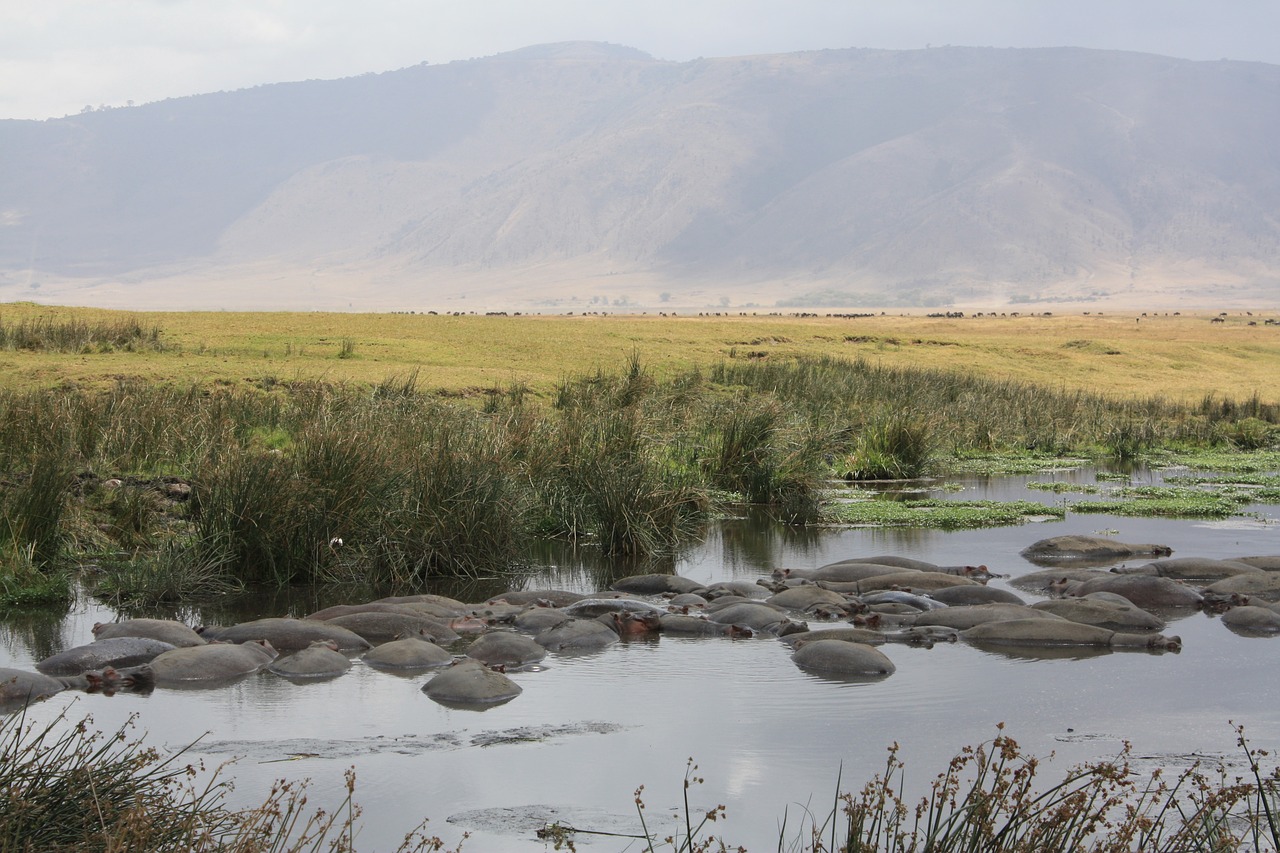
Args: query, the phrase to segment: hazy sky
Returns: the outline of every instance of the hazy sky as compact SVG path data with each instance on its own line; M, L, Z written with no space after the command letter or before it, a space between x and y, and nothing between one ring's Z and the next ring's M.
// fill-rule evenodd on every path
M1273 0L792 0L447 0L0 0L0 118L42 118L78 112L84 105L119 105L281 81L336 77L489 55L533 44L573 40L595 40L626 44L670 60L841 47L915 48L943 44L1010 47L1071 46L1134 50L1201 60L1225 58L1280 63L1280 2Z

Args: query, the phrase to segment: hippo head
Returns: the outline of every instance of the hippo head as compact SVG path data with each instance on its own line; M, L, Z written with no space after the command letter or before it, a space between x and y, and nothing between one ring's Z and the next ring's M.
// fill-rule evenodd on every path
M874 629L878 629L882 620L881 614L877 612L871 613L863 613L855 614L850 621L854 626Z
M755 632L749 627L738 625L730 625L725 635L731 638L751 638L755 636Z
M1171 636L1155 635L1150 639L1149 648L1153 650L1173 652L1175 653L1180 652L1182 645L1181 637L1175 636Z

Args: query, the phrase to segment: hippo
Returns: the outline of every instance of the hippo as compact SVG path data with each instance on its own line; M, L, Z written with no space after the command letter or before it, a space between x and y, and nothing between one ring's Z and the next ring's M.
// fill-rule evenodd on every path
M865 580L870 578L888 575L900 575L906 573L924 571L919 569L860 562L834 564L822 567L810 573L808 578L814 581L828 581L845 583Z
M994 603L1023 604L1027 603L1021 597L1014 593L1003 589L982 585L970 586L962 585L935 590L930 593L929 597L938 602L952 606Z
M702 596L692 593L683 593L672 597L667 604L672 607L691 608L699 608L704 607L708 604L708 600Z
M1172 548L1165 545L1124 543L1107 538L1078 535L1063 535L1038 541L1023 549L1021 555L1030 562L1046 566L1068 564L1079 566L1088 565L1103 565L1136 557L1166 557L1173 553Z
M830 628L794 634L781 638L782 642L795 648L805 643L817 640L834 640L872 645L881 645L891 643L930 647L936 642L957 642L959 633L953 629L936 626L918 627L911 627L901 631L887 632L859 627Z
M921 614L915 618L913 625L920 627L931 626L948 627L957 630L964 630L989 622L1010 621L1024 619L1057 619L1062 618L1028 606L996 602L987 604L957 606Z
M1280 572L1258 571L1248 574L1235 576L1217 581L1206 587L1204 591L1208 595L1220 596L1237 594L1247 596L1252 599L1260 599L1266 601L1280 601Z
M154 675L155 683L162 686L176 686L223 682L258 671L277 657L278 653L269 641L259 640L240 643L210 643L200 646L178 648L165 652L153 659L149 665Z
M466 708L474 706L487 707L507 702L522 692L522 688L503 674L490 669L475 659L464 659L438 674L424 685L422 689L430 698L441 704Z
M1133 567L1123 566L1111 569L1111 573L1151 575L1179 580L1189 580L1212 581L1234 576L1259 571L1255 567L1238 561L1191 557L1159 560Z
M703 595L709 600L728 595L734 595L749 599L765 597L766 592L759 584L745 581L725 581L710 584Z
M1280 571L1280 555L1265 555L1261 556L1250 556L1234 558L1233 561L1247 564L1264 571Z
M894 555L879 555L874 556L851 558L826 565L838 565L854 563L868 563L905 569L924 571L938 571L938 566L932 563Z
M661 617L667 614L660 614L651 612L639 613L624 611L601 615L597 620L609 627L617 633L620 639L626 640L652 637L661 632Z
M901 590L882 590L862 596L861 600L863 604L872 607L892 603L904 605L917 612L922 612L939 609L950 606L935 598Z
M368 665L379 669L396 670L417 670L435 668L452 664L454 659L453 655L436 644L422 637L406 637L380 645L365 653L362 659Z
M207 642L194 629L183 623L173 620L151 619L140 618L111 623L96 623L92 630L96 640L113 639L119 637L136 637L147 638L170 644L175 647L184 647L201 645Z
M150 689L153 683L150 669L146 664L121 670L108 667L99 671L91 671L69 676L53 676L42 673L0 667L0 714L24 709L30 703L42 700L68 689L90 692L102 692L108 695L122 689L145 691Z
M370 643L346 628L325 621L285 618L265 618L224 628L204 627L198 629L198 633L207 640L219 640L232 643L267 640L276 651L298 651L319 640L333 640L341 651L363 651L371 647Z
M1092 592L1103 591L1117 593L1140 608L1178 608L1199 607L1204 597L1193 588L1178 581L1157 576L1141 575L1119 575L1107 573L1102 577L1092 578L1074 587L1069 593L1079 598Z
M1245 605L1230 608L1220 617L1223 624L1234 632L1248 636L1271 635L1280 634L1280 612L1266 607Z
M512 620L512 625L518 630L535 634L573 618L558 608L548 607L528 606Z
M446 622L463 614L431 604L397 604L382 602L372 602L358 605L335 605L307 615L303 618L308 620L329 621L336 618L363 613L390 613L413 617L426 617Z
M586 594L561 590L523 590L521 591L509 591L492 597L485 602L489 604L497 604L502 603L516 605L523 605L536 604L558 608L567 606L588 597Z
M1123 649L1178 652L1181 648L1181 638L1154 634L1123 633L1060 619L1025 619L985 623L961 632L961 638L974 645L1049 646L1093 646Z
M765 603L775 607L799 611L807 611L820 607L834 608L851 613L857 607L841 594L812 585L788 588L768 598Z
M332 641L316 641L307 648L273 661L267 667L269 671L281 676L292 679L306 679L311 680L338 677L350 669L351 663L347 657L339 652Z
M1083 598L1071 598L1041 601L1031 605L1033 609L1054 614L1074 622L1096 626L1110 630L1131 633L1161 631L1167 626L1163 619L1129 603L1121 604L1109 601Z
M551 651L580 651L597 650L618 641L618 635L613 629L594 619L572 618L561 624L543 631L535 636L536 643Z
M1054 585L1064 580L1079 583L1095 578L1112 576L1110 572L1089 568L1063 568L1033 572L1012 578L1009 583L1016 588L1032 592L1047 593L1053 589Z
M509 667L521 667L543 660L547 654L547 649L528 637L509 631L493 631L476 639L467 649L466 655L489 665L503 665Z
M101 640L69 649L36 663L35 668L42 673L53 676L71 676L94 670L134 666L149 662L161 653L175 648L173 644L143 637L118 637Z
M881 652L868 644L831 639L821 639L798 643L792 659L802 669L829 674L862 676L886 676L892 674L896 669L892 661Z
M380 612L360 612L331 618L322 624L344 629L365 641L365 646L354 650L368 649L370 645L390 641L405 633L422 634L445 646L460 639L460 635L444 622L427 616Z
M708 615L711 620L723 624L731 624L745 626L757 632L764 632L779 636L800 631L807 630L807 625L793 621L781 610L760 602L747 602L716 610Z
M593 618L606 614L625 611L639 613L650 612L660 614L666 611L662 608L644 600L625 598L587 598L563 608L564 613L576 618Z
M377 600L373 603L408 604L416 605L424 604L442 607L460 615L468 609L468 605L455 599L440 595L423 593L410 595L385 597Z
M981 585L976 581L950 574L934 572L905 570L896 573L871 577L858 582L860 594L871 591L893 589L903 589L918 592L928 592L954 586Z
M724 636L732 638L751 638L756 633L750 627L730 624L722 624L702 617L678 614L665 614L659 617L663 633L687 636Z
M28 704L45 699L67 689L67 684L62 680L48 675L9 668L0 668L0 713L6 713L24 708Z
M691 579L672 574L647 574L621 578L610 586L612 590L642 595L660 595L666 593L701 593L706 590L706 586Z

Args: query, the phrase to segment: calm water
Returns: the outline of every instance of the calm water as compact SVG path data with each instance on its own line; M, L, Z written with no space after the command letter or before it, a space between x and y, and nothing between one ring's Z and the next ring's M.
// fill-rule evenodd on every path
M591 830L636 831L634 792L643 783L650 830L674 832L687 760L692 757L705 781L690 794L695 807L728 806L729 820L715 829L752 850L774 849L785 812L793 829L804 806L825 814L842 772L845 789L856 788L882 768L888 745L900 742L911 783L922 788L960 747L990 739L1000 721L1020 744L1040 756L1056 753L1046 772L1053 779L1077 761L1112 756L1128 739L1145 766L1183 766L1195 756L1236 760L1231 721L1244 724L1255 746L1280 747L1280 682L1273 676L1280 640L1242 638L1197 613L1175 621L1165 633L1181 635L1185 647L1179 655L1106 654L1080 659L1026 660L985 653L961 644L926 649L885 646L898 671L884 681L852 684L799 671L777 640L663 639L614 646L593 655L550 656L540 670L513 675L525 692L510 703L481 712L444 709L419 691L429 676L398 677L357 665L336 681L301 686L264 673L215 690L156 690L151 696L62 694L33 708L33 718L90 714L104 730L135 714L150 743L176 749L200 739L191 753L211 764L236 759L224 772L237 781L233 803L257 803L275 778L313 779L312 804L338 804L344 768L355 766L364 818L357 845L362 851L391 849L422 819L451 844L470 831L466 849L477 851L540 850L532 828L553 818ZM1168 543L1178 556L1221 557L1280 553L1280 524L1254 519L1208 522L1145 520L1071 514L1065 521L957 533L871 529L790 531L749 519L724 522L673 565L677 572L700 581L753 580L778 567L810 568L855 555L895 554L946 564L987 564L993 571L1014 576L1035 570L1018 552L1037 538L1114 529L1120 541ZM89 642L93 623L116 618L113 612L87 600L57 625L12 624L0 631L0 665L28 667L55 648ZM630 569L547 552L547 571L530 585L590 591L606 573L627 574ZM1024 489L1025 477L965 480L957 498L1028 498L1054 504L1063 497ZM311 603L271 601L237 618L307 612ZM642 849L637 841L583 835L578 846L601 850ZM1053 476L1092 483L1092 470Z

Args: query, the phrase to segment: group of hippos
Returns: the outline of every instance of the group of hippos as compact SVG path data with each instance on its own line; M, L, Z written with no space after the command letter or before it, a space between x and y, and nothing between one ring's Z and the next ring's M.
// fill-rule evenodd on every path
M105 692L219 685L264 669L292 681L334 678L349 670L355 655L368 667L402 673L435 672L422 688L431 699L450 707L483 708L510 700L523 690L506 674L535 666L550 653L571 654L661 634L734 638L775 637L792 648L794 663L806 671L839 678L876 679L893 674L894 664L876 647L891 641L925 646L960 640L986 650L1041 657L1109 650L1179 651L1181 639L1163 635L1164 619L1200 609L1217 614L1230 630L1255 637L1280 634L1280 555L1228 559L1172 558L1168 546L1126 544L1098 537L1062 536L1037 542L1021 552L1026 559L1049 568L1011 579L1012 587L1047 597L1030 604L1015 592L987 585L992 575L985 566L943 566L895 556L856 557L809 570L781 569L755 582L729 581L704 585L678 575L654 574L622 578L606 592L587 594L551 589L512 591L475 605L432 594L391 597L364 604L332 606L302 618L266 618L226 627L193 627L172 620L136 619L94 626L94 640L36 663L36 672L0 668L0 710L12 710L67 689ZM1141 565L1099 569L1136 558L1154 558Z

